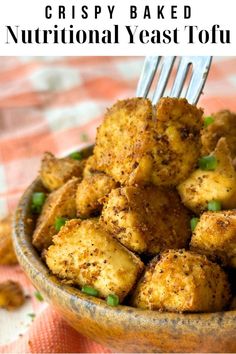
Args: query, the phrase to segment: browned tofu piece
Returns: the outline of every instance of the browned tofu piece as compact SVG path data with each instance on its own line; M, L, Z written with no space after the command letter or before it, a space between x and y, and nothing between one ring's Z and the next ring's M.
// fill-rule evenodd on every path
M206 212L202 214L198 223L193 233L190 246L192 250L194 250L199 253L208 255L214 259L220 260L224 265L236 268L236 210L227 210L229 211L210 212Z
M4 282L0 283L0 308L3 308L9 310L14 310L20 307L24 304L25 300L25 297L22 289L19 283L9 280Z
M99 223L97 219L90 220L73 220L69 221L63 226L58 234L53 237L54 244L50 246L46 254L46 262L50 270L61 279L68 280L73 284L81 287L87 285L94 287L99 292L99 296L104 298L111 294L116 294L119 298L121 302L133 287L144 266L140 259L124 247L108 233L104 229Z
M40 177L43 184L48 190L52 191L57 189L60 187L73 177L82 178L84 166L85 164L85 160L76 160L69 157L61 158L56 158L51 152L46 152L42 160L40 172Z
M12 218L9 214L9 216L1 220L0 221L0 265L12 265L17 263L17 259L15 253L12 242L12 235L11 237L12 232L12 228L11 224L12 222Z
M236 208L236 174L227 144L225 138L221 138L218 142L215 150L211 155L215 157L217 161L217 165L214 171L206 171L199 168L192 173L189 177L178 186L178 191L185 206L187 207L197 214L202 212L207 209L208 202L214 200L220 201L224 209Z
M226 274L217 264L208 260L206 256L197 254L193 252L181 250L170 250L161 254L153 259L147 269L143 277L138 284L132 298L132 305L141 308L145 309L178 312L214 312L223 310L228 305L230 298L230 288Z
M206 127L202 131L201 137L202 143L202 155L207 155L211 153L215 148L220 138L225 137L228 146L231 153L231 157L234 159L236 156L236 114L228 110L223 110L216 113L212 114L212 118L214 119L214 122Z
M52 242L52 236L57 233L55 226L55 222L57 217L72 218L76 216L76 192L80 179L74 177L61 187L57 190L51 193L46 200L43 206L42 211L37 221L36 228L33 235L33 244L37 249L41 251L46 248L50 246Z
M76 199L77 215L81 217L88 217L97 213L101 211L102 207L102 199L113 189L117 186L117 183L110 177L102 173L97 173L90 176L85 177L82 181L78 186L76 195Z
M137 187L131 186L114 189L109 195L103 207L101 221L105 228L110 232L124 245L131 250L135 252L141 253L145 252L154 255L165 249L186 247L191 236L189 212L182 204L176 190L172 189L165 189L154 186L149 186Z
M156 108L156 125L154 139L156 142L154 145L153 153L155 157L153 178L152 179L155 184L160 185L176 185L187 177L194 169L200 154L200 149L201 145L200 138L200 131L202 127L202 117L203 111L195 106L189 104L186 99L167 98L169 97L160 100Z
M140 98L133 98L117 102L112 108L107 111L104 121L98 129L94 153L96 161L96 168L106 173L122 184L129 185L152 183L158 185L172 186L187 178L194 168L200 153L200 131L202 127L202 110L190 105L185 99L167 98L162 98L155 108L148 99Z

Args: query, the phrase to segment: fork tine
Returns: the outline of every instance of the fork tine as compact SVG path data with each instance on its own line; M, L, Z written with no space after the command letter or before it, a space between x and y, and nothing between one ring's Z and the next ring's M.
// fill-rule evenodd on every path
M146 57L143 67L142 71L138 84L136 93L136 97L147 97L150 87L152 83L159 63L161 58L160 56L148 56L150 57Z
M184 97L183 89L191 64L193 68L185 96L191 104L196 104L201 94L211 65L212 57L187 56L180 59L175 79L171 90L170 97ZM136 94L137 97L142 97L146 98L152 85L157 69L162 57L158 56L149 56L151 57L146 57L137 89ZM152 103L155 105L164 94L176 57L165 57L162 63L156 87L153 96Z
M211 64L212 57L208 56L206 57L195 57L195 59L193 62L193 72L189 85L186 95L188 102L192 104L196 104L202 92L202 88L203 88L208 75L209 69L209 68Z
M190 64L189 57L182 57L179 64L177 71L176 77L170 94L170 97L174 97L179 98L184 85L189 69Z
M154 105L155 104L156 104L163 95L172 69L174 62L176 58L175 56L168 56L170 57L165 57L163 63L161 70L160 76L158 81L157 86L154 92L152 101Z

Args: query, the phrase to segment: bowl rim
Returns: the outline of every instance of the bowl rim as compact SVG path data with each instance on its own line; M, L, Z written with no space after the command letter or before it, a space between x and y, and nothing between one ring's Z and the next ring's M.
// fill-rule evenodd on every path
M37 276L42 282L46 281L48 285L55 292L69 300L73 299L74 306L78 308L83 305L90 306L96 306L96 310L101 313L105 313L110 316L116 315L122 321L125 312L131 317L135 318L148 325L166 325L171 322L172 326L175 327L179 325L189 326L191 322L192 328L201 326L207 330L209 327L216 328L224 324L229 328L236 328L236 310L225 311L210 313L185 313L163 312L140 309L124 305L120 305L116 307L108 306L104 300L87 295L83 293L78 289L69 285L62 284L62 282L54 276L50 274L50 272L31 243L31 236L29 231L30 223L30 204L33 192L44 189L39 177L37 177L24 192L19 202L13 217L13 242L19 262L27 274L25 268L29 267Z

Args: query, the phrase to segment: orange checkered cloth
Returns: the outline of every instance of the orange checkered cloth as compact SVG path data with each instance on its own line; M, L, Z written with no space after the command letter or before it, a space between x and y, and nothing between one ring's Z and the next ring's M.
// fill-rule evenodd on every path
M41 156L44 151L50 151L57 155L64 155L94 141L97 126L101 121L105 109L118 99L134 96L136 84L142 67L143 58L137 57L2 57L0 61L0 217L13 211L21 194L35 177L39 168ZM40 352L109 352L109 350L80 335L71 328L48 306L44 302L40 302L33 296L35 291L17 265L16 267L0 267L0 281L7 279L18 280L23 286L27 294L31 295L23 309L18 313L8 313L4 310L0 310L0 353L19 352L27 352L31 353ZM205 110L206 115L221 109L230 109L236 112L236 57L216 57L213 61L210 73L202 96L199 103Z

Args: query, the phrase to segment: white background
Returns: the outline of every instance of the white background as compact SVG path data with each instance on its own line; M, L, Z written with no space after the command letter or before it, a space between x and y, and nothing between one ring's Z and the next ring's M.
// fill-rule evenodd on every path
M102 55L168 55L172 54L179 55L236 55L235 1L231 0L218 1L206 0L164 0L160 1L154 0L116 0L86 0L82 1L74 0L9 0L5 1L1 0L0 5L0 55ZM120 30L120 44L39 44L16 44L12 42L11 44L6 44L6 25L14 26L19 25L21 29L53 29L54 25L58 25L59 29L64 27L68 28L71 23L76 30L100 29L100 30L112 28L114 24L119 24ZM136 44L128 44L129 37L125 29L125 25L138 25L140 30L145 29L149 30L158 29L162 31L165 29L173 29L177 27L180 29L179 36L180 44L142 44L137 40ZM231 44L202 44L197 41L195 44L187 44L187 34L183 30L185 25L195 25L202 29L210 30L213 24L219 24L222 29L231 29ZM65 5L68 11L66 20L59 20L57 13L58 5ZM192 9L192 18L184 21L181 9L185 5L191 5ZM156 16L156 9L157 5L165 5L165 12L167 18L158 20ZM139 8L137 19L130 20L129 15L129 6L136 4ZM179 19L171 19L169 10L170 6L178 4L179 12ZM143 20L143 11L145 5L149 5L152 11L153 17L151 20ZM47 20L44 14L46 4L53 6L53 19ZM81 19L81 6L86 4L89 8L89 18L86 20ZM94 19L94 5L101 5L103 9L97 20ZM113 20L109 20L107 5L115 5L114 16ZM71 6L76 5L76 19L72 20L70 14Z

